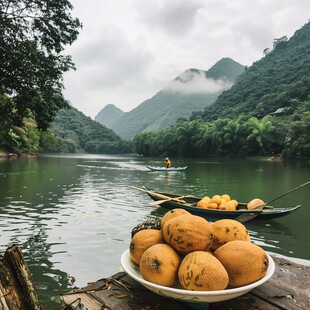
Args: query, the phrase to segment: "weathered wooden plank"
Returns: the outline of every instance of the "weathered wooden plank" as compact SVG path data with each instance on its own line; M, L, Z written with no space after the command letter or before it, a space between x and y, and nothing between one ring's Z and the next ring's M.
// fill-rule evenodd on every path
M207 304L208 303L187 303L163 297L153 293L134 280L125 273L118 273L118 281L127 286L134 295L134 300L131 300L129 296L116 303L115 300L112 296L116 297L117 295L110 293L104 294L100 291L91 294L92 296L96 296L98 300L102 300L102 303L114 310L125 310L138 309L136 310L145 309L184 309L203 310L207 309L212 310L236 309L241 310L252 310L256 309L273 310L279 310L279 308L274 306L273 305L250 294L245 295L235 299L224 302ZM128 294L128 291L124 290L116 290L115 294ZM114 300L114 303L109 301Z
M7 292L3 288L0 283L0 310L10 310L7 304L5 297Z
M22 300L19 295L19 291L18 286L14 278L14 276L10 267L6 260L5 260L3 256L0 256L0 297L1 295L0 302L0 309L23 309L24 307Z
M275 272L271 279L251 292L253 294L262 299L268 300L268 302L282 309L298 309L302 310L306 309L310 309L310 267L293 263L282 258L273 257L276 264Z
M75 292L74 296L78 296L81 297L81 304L84 304L84 297L81 292L88 292L89 296L100 302L103 309L122 310L130 310L135 309L139 310L143 309L180 310L186 310L187 308L175 300L166 298L153 293L131 278L126 273L122 272L109 278L100 280L95 283ZM66 294L60 296L64 304L66 304ZM96 310L99 308L93 308L89 307L89 310ZM69 292L68 294L72 294L74 292ZM72 309L78 309L73 307L72 307Z
M262 310L284 310L278 307L271 304L267 301L262 300L253 295L249 293L247 294L234 299L218 303L210 303L209 306L208 310Z
M252 291L244 295L234 299L223 302L204 304L194 304L186 303L163 297L153 293L131 278L124 272L119 273L109 278L100 280L95 283L88 286L80 291L88 292L88 295L101 303L101 305L107 309L118 310L165 309L169 310L173 309L180 310L186 309L199 310L230 310L234 309L243 310L281 310L286 309L293 310L310 309L310 267L295 264L281 258L273 257L276 265L275 273L271 279ZM88 309L94 310L92 307ZM83 304L83 299L80 303ZM79 308L72 308L77 310Z
M18 284L18 288L19 292L22 296L25 303L26 309L39 310L43 310L41 303L40 303L37 291L31 274L26 262L25 261L22 253L18 246L14 245L6 250L4 257L5 261L7 262L10 267L13 277Z
M178 310L190 309L195 310L203 310L207 309L212 310L230 310L234 309L243 310L254 310L258 309L271 310L278 310L284 308L279 308L253 295L249 294L225 302L208 304L195 304L182 302L167 298L162 297L148 290L131 278L125 273L119 273L108 279L96 281L96 283L88 286L82 289L88 292L90 296L101 302L101 306L105 306L106 309L119 310L161 309ZM113 283L113 279L126 286L130 291L125 288L121 289L118 285L117 289ZM86 302L82 296L81 303L86 306ZM82 294L74 294L75 297L70 300L73 300ZM118 300L117 296L127 296ZM89 310L96 310L101 308L92 308L90 307ZM78 310L79 308L73 306L72 309ZM63 301L67 300L63 297L66 295L62 295ZM129 292L133 295L132 299Z
M63 295L62 297L63 301L66 305L70 305L74 309L83 309L83 307L89 310L101 310L103 304L95 299L90 295L86 293L76 293L78 294L73 294Z

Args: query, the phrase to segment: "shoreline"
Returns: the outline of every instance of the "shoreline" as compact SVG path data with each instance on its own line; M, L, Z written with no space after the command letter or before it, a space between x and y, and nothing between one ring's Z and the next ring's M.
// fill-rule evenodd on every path
M29 158L34 158L38 157L38 154L34 153L12 153L1 151L0 152L0 160L3 159L12 159Z
M11 159L32 158L36 158L40 156L40 154L44 154L51 155L47 153L18 153L8 152L0 149L0 160L7 159ZM294 157L286 158L288 157L283 157L280 155L275 155L271 156L265 155L261 155L263 156L249 156L245 158L260 158L264 160L275 162L280 162L288 160L292 160L303 161L310 163L310 158L306 157ZM92 155L127 155L125 154L97 154L87 153L81 152L83 153L52 153L52 155L77 155L81 154ZM218 156L217 158L221 158L221 156ZM135 154L135 155L140 156L139 154ZM216 158L216 157L212 157L212 158Z

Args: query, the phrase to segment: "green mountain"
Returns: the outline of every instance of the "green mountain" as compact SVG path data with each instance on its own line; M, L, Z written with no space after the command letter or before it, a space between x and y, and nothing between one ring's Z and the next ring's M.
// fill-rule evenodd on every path
M223 92L214 103L204 109L204 111L193 113L189 121L179 121L171 127L155 132L145 132L137 133L133 140L133 146L136 152L145 156L193 157L216 156L270 156L279 155L286 157L310 158L310 22L300 29L289 39L285 36L275 39L272 50L265 49L263 58L256 62L238 77L234 85L228 90ZM277 156L272 159L280 158Z
M126 153L131 152L131 148L129 142L122 139L112 130L86 116L75 108L71 107L70 109L63 109L58 112L56 118L51 124L50 131L56 139L56 144L52 145L49 143L45 146L44 151L47 152L54 152L71 153L82 152L106 154Z
M163 129L172 125L180 118L188 118L193 111L198 111L211 104L215 101L219 94L228 89L232 86L236 79L244 70L244 66L228 58L223 58L207 71L192 69L187 70L170 82L166 87L151 98L141 103L139 106L123 115L110 126L116 133L125 138L132 138L135 133L145 131L153 131Z
M289 113L294 112L299 103L306 101L310 93L310 23L307 23L300 29L288 40L286 36L274 40L274 46L271 52L267 53L262 59L256 62L250 67L245 69L244 73L238 77L238 82L233 85L230 89L222 93L213 104L207 107L200 113L196 113L192 115L192 119L202 118L206 121L209 121L225 117L235 118L241 115L257 116L261 116L278 111Z
M95 116L94 120L108 127L109 127L118 119L122 116L125 112L118 108L114 105L112 104L108 104Z

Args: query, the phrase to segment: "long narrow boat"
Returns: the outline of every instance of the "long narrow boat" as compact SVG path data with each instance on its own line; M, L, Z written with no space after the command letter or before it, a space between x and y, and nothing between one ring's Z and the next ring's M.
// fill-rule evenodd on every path
M175 171L184 171L187 167L188 166L175 168L173 167L169 168L157 167L147 166L147 168L153 171L164 171L168 172Z
M243 214L254 214L259 213L255 218L262 219L272 219L277 218L288 215L295 211L301 207L301 205L284 207L279 207L267 206L262 210L257 212L248 210L246 209L247 203L240 203L237 207L236 211L230 211L215 209L205 209L196 207L198 201L202 199L202 197L188 196L181 195L163 192L158 192L152 191L144 187L143 189L153 200L157 201L161 200L162 202L157 205L166 209L171 210L177 208L182 208L186 210L195 215L201 216L207 219L210 218L222 219L227 218L232 219L239 216Z

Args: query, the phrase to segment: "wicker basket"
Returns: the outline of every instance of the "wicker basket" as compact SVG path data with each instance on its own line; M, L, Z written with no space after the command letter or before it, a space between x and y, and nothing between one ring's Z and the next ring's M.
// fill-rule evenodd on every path
M133 237L138 231L146 229L156 229L160 230L161 228L161 218L154 217L156 218L150 218L134 227L131 234L131 237Z

